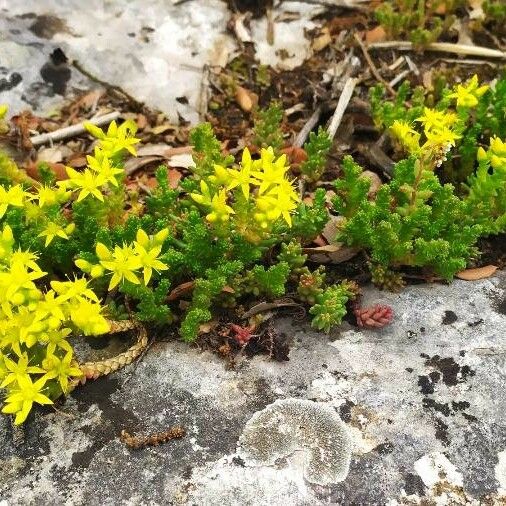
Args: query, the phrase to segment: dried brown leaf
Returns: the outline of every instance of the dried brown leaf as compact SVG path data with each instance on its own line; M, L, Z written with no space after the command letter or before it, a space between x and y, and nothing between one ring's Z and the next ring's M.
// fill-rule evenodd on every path
M152 134L158 135L163 133L169 130L174 130L176 127L174 125L165 123L167 124L165 124L159 125L154 127L150 130Z
M131 158L126 161L124 167L126 176L132 174L141 168L147 165L156 161L161 161L163 158L159 156L146 156L142 157Z
M177 188L182 177L182 174L176 169L172 169L172 168L168 170L168 179L169 185L171 189L175 189Z
M329 244L329 245L312 248L303 248L303 253L308 255L308 260L320 264L333 263L335 264L344 262L350 259L360 251L359 249L346 246L340 243Z
M346 219L342 216L335 216L331 215L324 228L321 234L328 244L332 244L336 241L336 237L339 231L341 226Z
M72 150L65 146L53 146L55 147L44 148L39 151L37 155L37 162L44 162L57 163L62 162L66 158L73 154Z
M139 157L144 156L158 156L166 158L169 158L174 155L181 154L192 153L192 146L172 147L165 144L146 144L141 147L137 150L137 154Z
M86 156L84 153L77 153L67 160L67 165L72 167L75 168L82 168L86 166L87 165L87 161Z
M370 180L371 184L369 189L368 196L369 199L373 199L377 193L382 184L380 177L374 172L368 170L364 170L360 176L361 178L365 178Z
M487 278L493 275L498 269L498 267L494 265L489 265L477 268L466 269L456 274L457 278L468 281L473 281Z
M365 39L368 44L370 43L379 42L383 41L387 39L387 35L385 29L380 25L368 31L365 34Z
M314 52L318 52L322 50L328 46L332 42L332 38L329 31L328 27L323 27L320 31L318 35L312 40L311 46Z

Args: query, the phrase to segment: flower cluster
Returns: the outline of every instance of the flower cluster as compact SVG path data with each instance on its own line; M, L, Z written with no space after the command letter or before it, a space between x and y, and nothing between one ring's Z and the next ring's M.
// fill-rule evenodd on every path
M90 123L85 123L85 128L95 137L99 140L98 145L95 149L94 156L87 155L87 166L83 172L79 172L70 167L65 168L69 179L59 183L60 187L73 189L79 192L77 199L78 203L89 196L104 202L103 188L109 185L118 187L118 178L124 174L124 170L118 166L117 155L126 150L135 156L136 152L133 146L141 140L134 137L136 126L132 121L127 121L118 126L114 120L110 125L106 133L96 126Z
M451 98L455 98L456 100L457 107L472 108L477 106L480 98L486 93L489 88L488 85L479 86L478 78L475 74L468 82L466 85L457 85L455 88L453 93L448 96Z
M99 278L108 273L112 274L108 288L109 292L125 280L135 284L140 284L138 271L142 270L144 284L148 285L151 279L153 271L160 272L169 268L158 258L161 252L163 243L168 236L169 231L166 227L150 238L141 228L137 232L136 240L131 244L125 244L121 246L116 246L112 251L99 241L96 246L96 255L99 263L94 264L83 259L79 259L75 262L78 267L93 278Z
M66 167L68 178L53 185L39 184L28 191L20 184L9 186L0 185L0 219L4 217L9 208L23 208L26 222L38 229L35 235L44 239L44 247L48 247L55 239L68 240L75 229L75 224L66 219L60 211L62 205L73 199L78 203L90 197L104 203L104 194L110 186L117 187L124 173L124 169L119 167L118 155L124 150L135 154L134 144L140 141L133 136L135 129L135 124L128 121L119 126L112 122L106 134L99 128L89 123L85 125L88 130L99 139L98 145L95 149L93 156L87 156L88 165L81 173L70 167Z
M425 142L421 144L422 134L414 129L414 126L400 120L395 120L391 128L392 133L401 143L409 153L419 155L423 153L429 153L439 166L451 148L455 146L456 142L460 137L455 128L457 121L457 115L453 112L445 112L426 107L425 106L423 115L419 117L415 120L423 125L423 135Z
M102 308L96 295L87 285L87 281L83 278L70 281L50 281L51 289L43 291L35 283L46 275L37 264L37 254L14 248L15 241L11 227L5 224L0 236L0 388L5 388L7 392L2 412L16 415L15 424L23 423L34 403L50 404L57 395L67 392L71 380L82 375L74 360L72 347L66 339L74 326L86 335L103 334L109 330L109 325L101 313Z
M260 159L253 160L248 149L244 149L239 167L235 168L230 168L220 165L214 165L214 174L200 182L200 193L195 192L191 194L192 199L200 205L205 206L209 211L205 218L211 223L226 223L233 215L238 229L244 232L253 226L268 232L279 218L283 219L289 227L292 223L291 216L295 210L300 199L293 186L293 182L287 178L288 165L285 154L276 159L273 148L261 149ZM252 216L255 223L250 223Z
M495 169L499 169L506 170L506 142L497 137L492 137L490 140L490 146L487 152L483 147L479 147L477 155L479 161L489 161L491 166Z
M427 107L423 107L423 114L416 119L414 123L410 123L404 120L395 120L390 128L392 134L410 154L428 156L438 167L444 162L449 151L462 136L467 110L478 105L479 98L488 90L488 86L479 86L476 74L469 81L466 85L456 85L452 93L448 93L448 99L455 99L457 111L464 110L464 114L458 114L454 111L448 110L440 110ZM415 123L423 125L423 132L416 131ZM420 143L423 138L424 142Z

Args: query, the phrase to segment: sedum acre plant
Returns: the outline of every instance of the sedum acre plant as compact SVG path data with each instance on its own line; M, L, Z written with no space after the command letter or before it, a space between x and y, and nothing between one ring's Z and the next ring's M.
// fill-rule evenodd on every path
M23 423L34 404L49 404L76 385L81 376L97 377L88 364L78 365L69 337L74 334L95 336L107 333L125 316L148 325L178 325L184 341L196 340L201 325L211 319L217 307L233 307L247 297L277 298L289 289L301 293L301 299L315 305L312 312L314 325L327 331L342 320L346 303L357 295L347 282L328 288L318 270L314 276L322 278L314 290L306 283L312 276L300 247L320 233L328 218L323 189L316 192L312 206L301 202L285 155L277 154L281 135L273 126L280 118L277 108L260 116L258 156L245 148L238 163L223 153L208 123L198 126L192 133L195 167L176 189L170 187L165 166L156 170L157 187L143 200L125 188L124 154L135 154L135 125L128 121L119 125L112 121L107 131L87 123L86 128L98 141L82 172L67 167L67 179L57 182L50 170L41 170L41 183L22 178L22 172L6 157L0 158L0 389L5 390L2 412L15 415L15 423ZM315 143L313 167L320 167L326 143ZM267 137L276 145L264 146Z
M346 217L338 239L350 245L366 248L370 255L373 280L390 288L397 288L402 282L390 269L403 265L429 267L440 276L450 280L456 272L465 268L469 260L477 255L476 243L479 237L506 231L506 170L505 145L499 137L493 136L488 140L489 148L476 147L477 140L493 133L503 134L503 123L490 117L496 105L489 94L503 92L489 90L488 86L479 86L476 76L467 83L446 91L436 108L427 107L419 94L409 110L399 102L380 105L375 102L376 119L388 126L393 139L408 157L395 165L393 179L387 184L383 184L372 200L368 198L369 182L360 177L362 170L351 158L344 159L343 177L336 182L337 196L334 201L335 210ZM436 173L445 163L452 162L453 150L465 154L474 153L476 168L458 192L452 183L443 183ZM456 163L467 160L463 155ZM497 85L502 90L503 82Z
M23 423L34 404L51 404L53 399L68 392L71 381L83 375L74 360L72 348L67 338L75 328L85 335L100 335L110 330L108 324L102 314L103 308L94 292L88 286L88 281L82 277L67 281L50 281L48 290L38 287L47 274L37 264L38 256L30 251L15 248L15 240L12 229L8 224L4 224L0 239L0 386L7 391L2 412L15 414L15 424ZM10 201L17 204L19 200Z

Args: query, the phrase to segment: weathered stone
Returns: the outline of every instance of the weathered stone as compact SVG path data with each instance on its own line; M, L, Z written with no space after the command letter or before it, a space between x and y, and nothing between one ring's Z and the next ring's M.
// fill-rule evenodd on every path
M506 274L500 272L496 277L471 283L458 280L450 285L410 286L397 295L366 288L365 301L391 304L396 315L393 324L376 333L345 324L328 336L287 318L277 321L274 328L294 338L289 361L281 364L260 356L241 362L233 371L217 356L177 342L156 342L141 361L111 376L79 387L58 411L38 411L26 422L24 440L16 439L6 417L0 417L1 470L0 497L12 504L114 505L119 504L244 504L252 506L285 503L299 505L336 504L400 504L438 498L440 504L477 504L504 500L506 484L505 464L506 438L504 375L506 349L504 345ZM295 451L290 457L248 464L249 453L237 444L259 416L288 399L311 400L326 412L334 411L345 423L353 443L350 469L344 481L325 479L326 486L310 483L305 452ZM156 447L130 451L118 438L122 429L141 434L158 432L176 424L185 427L188 436ZM89 351L94 358L127 345L114 337L114 346ZM455 313L452 323L441 324L448 311ZM419 378L428 378L431 387L428 391Z

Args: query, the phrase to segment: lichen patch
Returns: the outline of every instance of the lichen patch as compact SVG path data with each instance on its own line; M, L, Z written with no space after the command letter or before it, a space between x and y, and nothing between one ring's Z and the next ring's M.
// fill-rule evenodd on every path
M257 413L247 422L239 441L239 454L246 464L253 466L273 466L278 459L289 457L297 451L304 451L305 457L302 465L305 479L313 484L326 485L343 481L348 474L351 457L352 443L348 430L335 410L322 404L307 400L295 399L286 399L276 401Z

